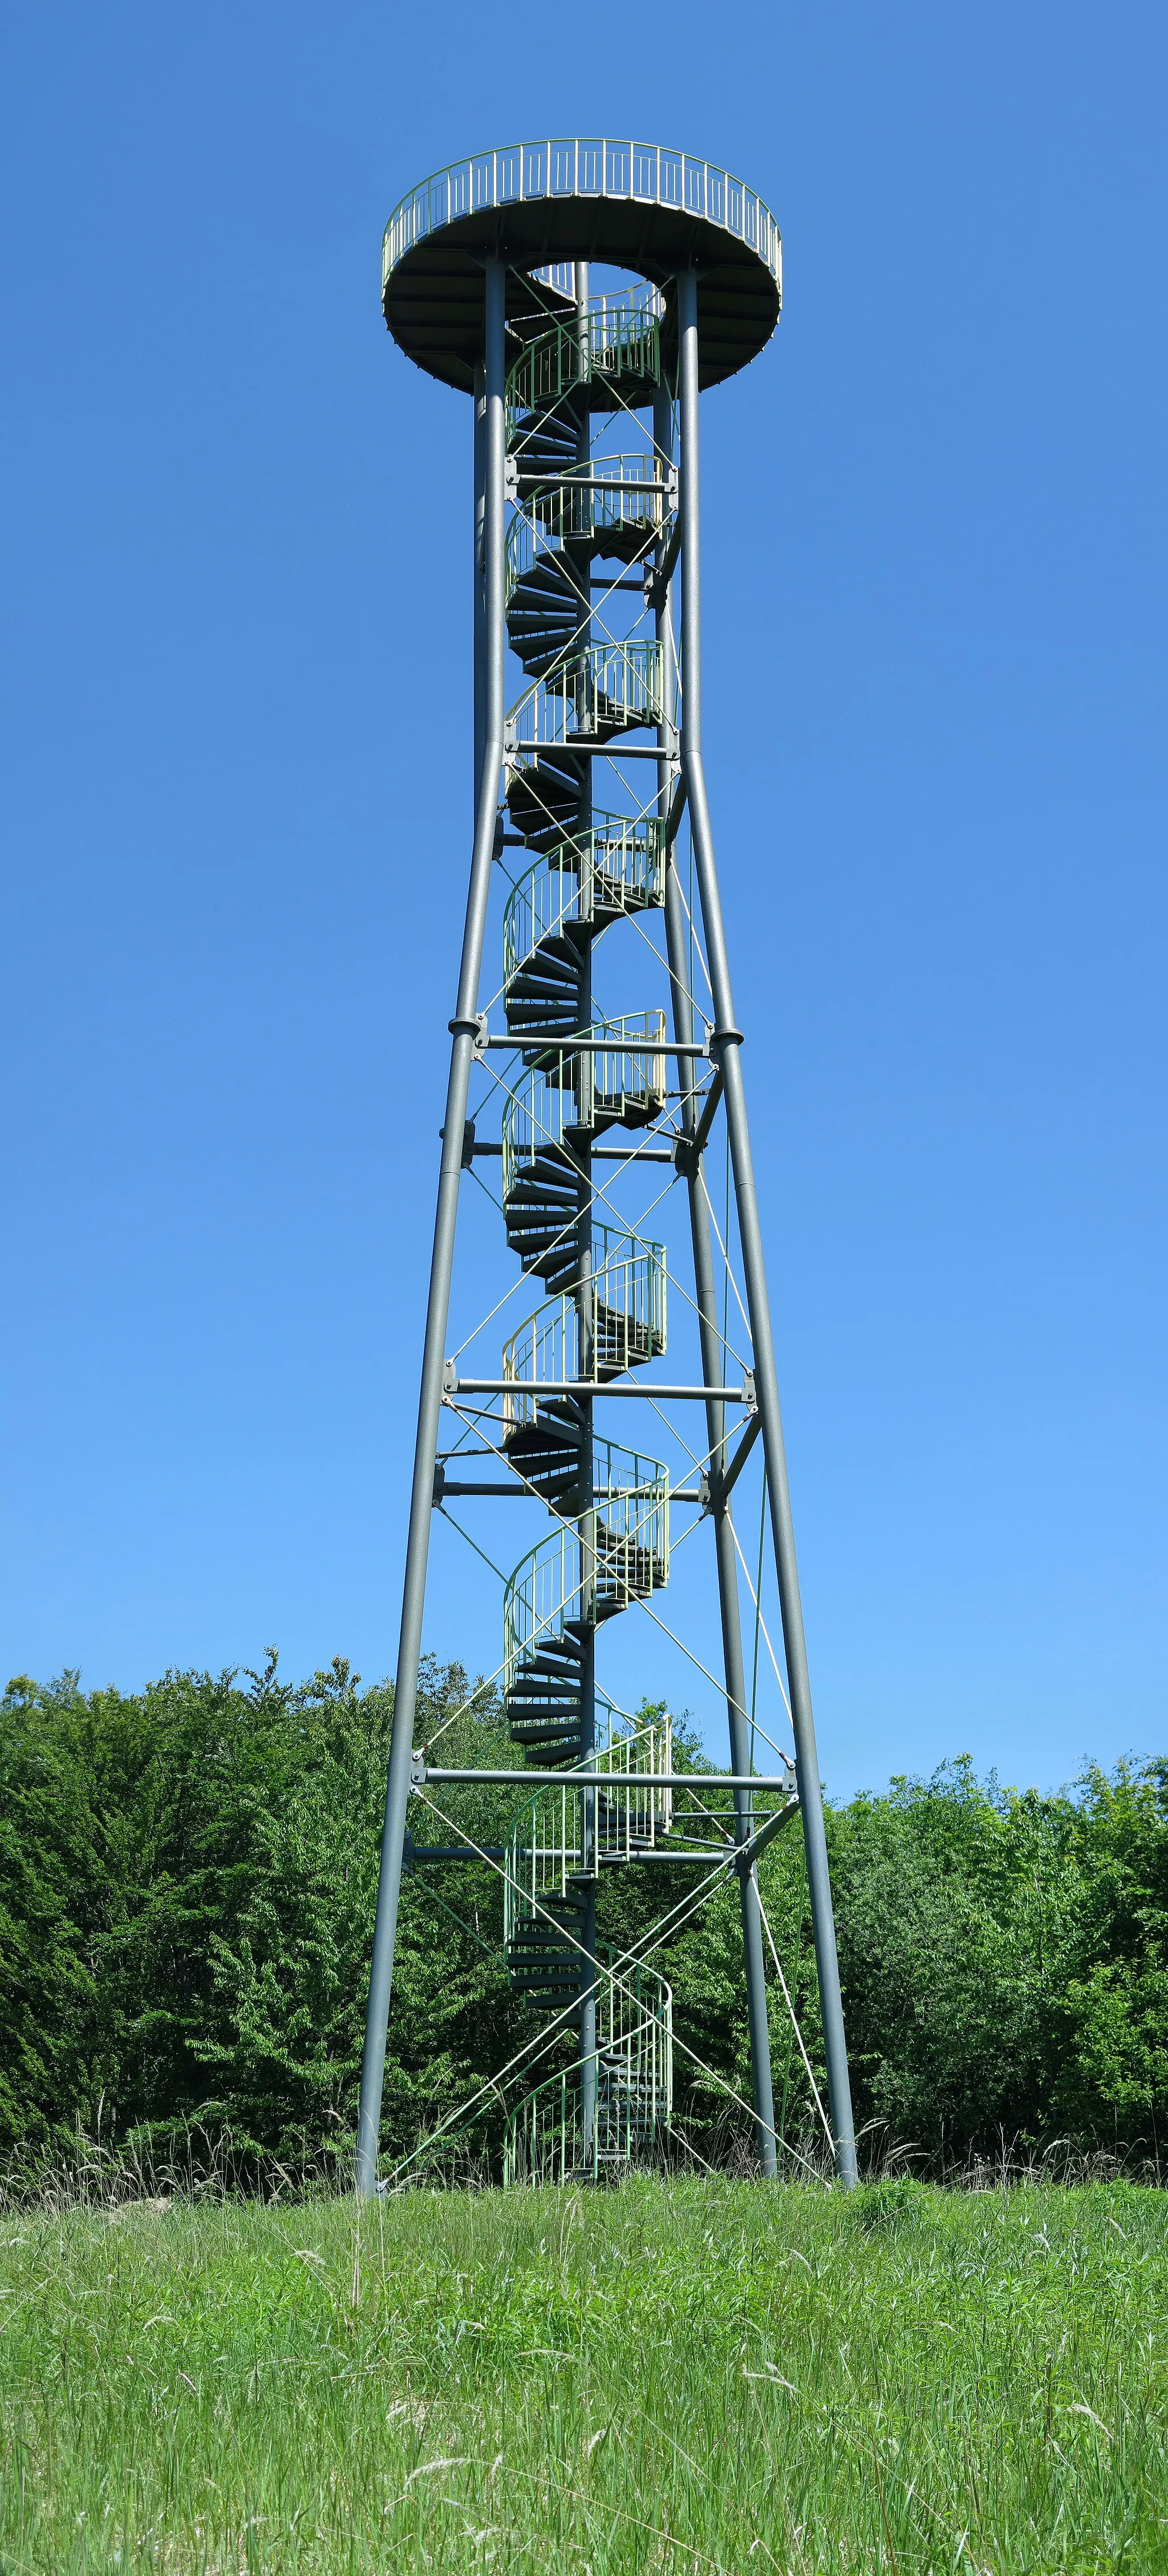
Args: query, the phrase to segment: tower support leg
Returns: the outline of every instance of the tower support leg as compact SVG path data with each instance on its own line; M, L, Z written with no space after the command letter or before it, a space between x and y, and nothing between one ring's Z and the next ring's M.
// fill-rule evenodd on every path
M741 1033L736 1026L702 756L701 689L698 280L692 267L678 276L679 392L681 423L680 501L683 575L683 722L682 755L714 1008L713 1049L722 1077L765 1459L799 1787L837 2169L845 2188L857 2182L856 2151L820 1782L767 1286L741 1067Z
M725 1406L711 1400L706 1406L707 1444L712 1458L711 1490L732 1771L744 1776L752 1768L747 1721L737 1562L727 1507L717 1500L717 1469L724 1464ZM763 1945L757 1879L753 1868L739 1877L757 2154L763 2177L774 2178L778 2168ZM697 1167L687 1174L691 1237L703 1378L707 1387L725 1381L725 1355L717 1325L717 1303L709 1217ZM684 912L672 852L668 854L665 888L665 924L674 1037L681 1044L693 1043L693 1009L687 972ZM671 725L675 714L671 601L658 604L657 627L668 675L666 713ZM692 1136L697 1120L694 1061L678 1058L683 1132ZM660 391L654 409L654 443L661 456L673 458L672 404L667 391ZM752 1828L752 1806L750 1790L734 1791L736 1841L745 1842ZM667 812L673 783L662 761L661 812ZM671 738L664 727L661 737L663 754Z
M500 259L486 262L483 448L482 584L483 740L477 779L477 810L456 1011L450 1023L452 1044L430 1278L386 1801L368 2002L357 2138L356 2187L360 2197L372 2197L376 2187L385 2057L408 1796L450 1289L465 1120L477 1025L477 1006L492 861L504 724L505 501L504 497L505 271Z
M710 1475L732 1772L744 1777L752 1767L749 1725L747 1721L736 1549L729 1521L729 1505L718 1502L717 1475L724 1466L725 1406L712 1400L706 1406L707 1442L712 1460ZM764 1957L757 1879L753 1868L739 1875L757 2151L763 2176L773 2178L778 2170ZM687 1178L703 1379L708 1387L724 1380L724 1350L718 1330L715 1282L708 1214L697 1172ZM674 1034L680 1042L689 1042L693 1026L687 986L684 916L671 855L666 886L666 934L673 999ZM745 1843L752 1829L752 1801L749 1789L735 1789L735 1840ZM696 1123L692 1099L692 1060L680 1059L683 1127L691 1134Z
M598 1863L596 1849L597 1792L593 1789L581 1791L581 1860L583 1879L582 1957L580 1963L582 1986L579 2017L581 2080L581 2119L582 2163L585 2174L596 2172L597 2144L598 2072L597 2041L598 1987L596 1903ZM595 1749L595 1627L587 1632L582 1678L586 1693L583 1759L590 1760Z

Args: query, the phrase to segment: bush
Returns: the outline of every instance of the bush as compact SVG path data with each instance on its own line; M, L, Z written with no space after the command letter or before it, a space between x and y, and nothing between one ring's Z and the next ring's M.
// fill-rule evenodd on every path
M283 1683L273 1651L260 1674L169 1673L138 1696L13 1680L0 1712L0 2148L53 2152L80 2127L165 2162L196 2124L246 2170L275 2155L303 2174L350 2152L355 2116L393 1694L386 1683L365 1690L342 1658L304 1684ZM979 1781L967 1756L923 1782L906 1779L827 1813L856 2117L884 2146L912 2148L935 2167L993 2150L1002 2133L1040 2150L1059 2134L1090 2147L1157 2154L1168 2108L1168 1761L1088 1770L1075 1793L1044 1798ZM401 1899L383 2143L398 2154L513 2055L534 2028L504 1970L499 1874L475 1859L406 1875ZM740 2095L749 2093L737 1888L731 1883L668 1939L656 1960L674 1987L678 2111L709 2158L748 2152L749 2124L694 2062L693 2052ZM796 1830L772 1844L761 1865L762 1898L821 2090L822 2053L801 1841ZM495 1696L430 1658L423 1671L418 1731L452 1763L518 1767ZM623 1949L695 1887L692 1870L605 1872L600 1907L601 1936ZM419 1838L449 1841L455 1822L482 1845L502 1840L514 1793L473 1787L444 1792L414 1826ZM778 1981L770 1988L777 2100L786 2134L803 2133L816 2116ZM703 1768L696 1740L676 1726L678 1767Z

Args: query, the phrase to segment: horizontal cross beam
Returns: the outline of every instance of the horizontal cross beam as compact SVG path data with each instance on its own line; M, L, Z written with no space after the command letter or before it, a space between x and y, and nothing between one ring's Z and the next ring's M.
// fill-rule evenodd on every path
M518 1788L550 1786L625 1790L646 1787L681 1789L746 1789L761 1793L792 1795L792 1776L790 1770L779 1776L744 1774L679 1774L675 1772L641 1772L627 1774L557 1770L429 1767L421 1754L415 1753L411 1786L418 1790L430 1785L453 1786L472 1785L509 1786Z
M676 755L655 745L630 745L617 736L605 742L570 736L551 741L519 740L509 746L506 753L508 759L529 756L567 754L586 758L599 757L642 757L656 761L671 761ZM645 717L644 721L647 725L652 719Z
M513 1052L520 1049L535 1054L558 1052L629 1055L668 1054L680 1058L709 1059L709 1047L707 1042L679 1042L665 1036L664 1031L659 1035L613 1036L594 1038L589 1035L570 1034L541 1039L535 1031L516 1035L490 1034L480 1038L476 1052L481 1048Z
M600 1396L651 1399L655 1401L692 1400L741 1404L753 1410L756 1401L753 1383L739 1387L720 1385L635 1385L592 1380L530 1381L460 1377L449 1363L449 1376L443 1392L448 1397L465 1394L596 1397Z

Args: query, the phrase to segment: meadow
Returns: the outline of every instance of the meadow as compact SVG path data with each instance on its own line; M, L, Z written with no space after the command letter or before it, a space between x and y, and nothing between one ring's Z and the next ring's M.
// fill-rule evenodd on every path
M351 2200L12 2211L0 2221L0 2571L167 2570L193 2576L539 2569L541 2576L747 2576L747 2571L978 2571L1011 2576L1168 2571L1168 2198L1130 2183L956 2191L892 2181L843 2197L833 2190L643 2176L601 2192L415 2191L359 2211Z

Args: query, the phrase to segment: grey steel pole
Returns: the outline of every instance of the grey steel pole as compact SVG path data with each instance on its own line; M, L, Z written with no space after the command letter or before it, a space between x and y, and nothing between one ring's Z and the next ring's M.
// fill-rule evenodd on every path
M475 368L473 469L474 473L474 508L472 565L473 582L472 611L474 743L473 756L473 815L476 828L486 716L485 589L485 560L484 531L486 482L486 432L487 410L485 366L480 365Z
M452 1044L430 1278L385 1815L373 1944L358 2124L356 2186L359 2197L372 2197L376 2188L383 2080L410 1771L449 1300L464 1129L477 1022L477 1005L490 882L504 725L505 504L504 500L505 268L499 257L486 262L485 313L484 617L483 621L484 721L476 820L456 1010L450 1024Z
M736 1026L702 756L701 713L699 366L696 269L689 268L678 276L679 384L681 439L683 761L715 1016L711 1046L722 1074L765 1459L799 1786L837 2168L845 2188L857 2181L856 2151L821 1791L768 1296L741 1067L741 1033Z
M581 2136L584 2168L596 2172L598 2083L597 2020L598 2016L596 1790L581 1790L582 1952L579 2026L581 2067ZM593 1485L594 1417L591 1397L581 1399L581 1480L577 1497L580 1563L587 1585L580 1607L584 1618L581 1676L581 1756L590 1762L596 1750L595 1620L596 1521ZM590 1147L581 1144L581 1208L578 1243L577 1301L580 1374L594 1375L592 1257L592 1171ZM587 473L591 452L591 418L587 395L590 355L589 262L575 262L574 285L580 384L577 436L577 466ZM585 1032L592 1024L591 942L587 937L581 940L577 1027ZM592 827L592 788L588 770L576 825L582 837ZM589 596L590 558L586 550L571 554L585 601ZM585 622L581 706L587 704L585 681L590 620ZM591 1078L591 1067L580 1058L581 1070Z
M706 1406L707 1442L711 1457L710 1475L732 1770L743 1776L751 1769L737 1565L728 1504L717 1499L717 1472L725 1466L726 1407L713 1399ZM762 1931L756 1870L753 1865L739 1878L757 2155L765 2179L777 2174L777 2149ZM717 1303L709 1216L696 1160L686 1174L703 1380L711 1386L725 1378L725 1356L717 1326ZM693 1010L687 975L685 920L672 849L666 859L665 922L674 1037L680 1045L693 1041ZM664 649L666 723L658 730L662 755L660 813L668 813L673 781L666 763L676 712L673 660L671 592L656 605L656 633ZM654 402L654 443L660 459L673 457L673 411L669 390L661 388ZM691 1137L696 1126L695 1069L690 1057L679 1059L682 1129ZM744 1844L752 1830L752 1802L749 1790L735 1790L735 1839Z

